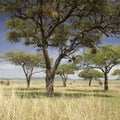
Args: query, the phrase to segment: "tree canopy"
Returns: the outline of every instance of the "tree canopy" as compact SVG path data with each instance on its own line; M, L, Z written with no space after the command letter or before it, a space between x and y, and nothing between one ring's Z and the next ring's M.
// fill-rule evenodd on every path
M112 75L117 76L119 77L117 78L119 81L120 77L120 69L115 69L112 74Z
M93 69L86 69L82 71L77 75L80 77L84 78L86 81L88 78L89 82L89 86L91 86L91 80L94 80L92 79L98 80L99 78L103 78L104 74L103 76L103 73L97 70Z
M96 68L102 71L104 75L105 82L104 85L104 89L107 90L108 90L108 74L113 67L118 64L119 64L120 56L119 45L117 46L107 45L103 45L105 46L101 46L100 49L99 47L96 54L91 54L91 52L89 50L83 53L82 55L78 56L78 59L76 59L76 64L79 63L78 65L83 66L85 68Z
M74 64L62 64L58 67L57 72L57 74L63 74L63 73L68 75L69 74L74 74L74 71L78 69L77 68Z
M61 77L63 81L63 86L66 87L66 83L68 76L68 75L73 74L74 74L74 73L77 69L76 65L74 64L61 64L58 68L56 74L61 76Z
M9 51L5 53L2 55L2 58L6 60L7 61L8 61L13 64L18 65L22 67L27 81L27 87L28 89L30 85L30 81L33 74L37 72L34 71L34 68L39 68L37 67L45 68L45 61L43 55L39 54L40 53L35 54L29 53L22 51L16 51L18 52L14 51Z
M103 77L103 73L97 70L91 69L87 69L82 71L78 74L79 77L83 77L85 79L98 79Z

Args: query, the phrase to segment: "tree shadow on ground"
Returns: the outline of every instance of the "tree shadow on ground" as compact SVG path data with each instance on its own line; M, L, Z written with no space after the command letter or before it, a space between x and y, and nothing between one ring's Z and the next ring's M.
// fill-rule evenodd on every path
M46 93L44 92L34 92L36 91L32 92L24 92L20 91L22 92L15 92L15 95L22 98L41 98L46 96Z
M105 91L103 90L86 90L74 89L67 89L67 91L69 91L80 92L87 93L85 92L90 92L97 93L95 92L102 93L100 92L105 93Z
M83 90L71 89L67 89L67 92L64 93L60 92L55 92L53 96L54 97L65 97L70 98L68 97L73 98L89 97L91 96L98 97L105 97L110 98L108 97L112 97L114 96L110 95L106 92L103 91L105 90ZM15 92L15 95L21 98L41 98L46 97L46 93L44 88L32 88L28 89L24 88L16 88L14 94ZM9 88L7 91L10 92ZM6 95L7 97L7 94Z
M42 98L40 97L46 96L45 89L43 88L29 88L31 89L23 88L17 88L15 94L16 95L22 98Z
M67 98L71 97L69 98L75 98L88 97L92 96L97 97L108 97L106 98L110 97L114 97L113 96L106 94L105 94L97 93L99 94L95 93L67 93L55 92L53 97L69 97ZM15 94L20 97L23 98L39 98L46 97L46 92L40 91L42 92L37 92L33 91L35 92L16 92Z
M9 91L9 90L13 91L11 90L20 91L40 91L46 89L44 88L29 88L31 89L25 88L4 88L3 90Z
M29 88L31 89L23 88L15 88L15 90L26 91L40 91L46 89L44 88Z
M54 94L56 95L54 96L59 97L63 96L68 97L78 98L83 97L88 97L92 96L97 97L113 97L113 96L106 94L101 94L97 93L99 94L87 93L60 93L58 92Z

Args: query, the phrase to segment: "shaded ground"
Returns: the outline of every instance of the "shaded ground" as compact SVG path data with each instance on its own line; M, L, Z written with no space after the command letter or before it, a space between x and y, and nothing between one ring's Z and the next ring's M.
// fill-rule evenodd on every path
M87 97L93 96L98 97L114 97L111 93L115 92L116 91L112 91L104 92L104 90L98 90L100 89L96 90L98 89L94 90L86 90L88 89L84 90L79 88L78 90L78 88L76 89L65 88L65 90L63 87L64 91L60 91L58 88L56 92L55 92L53 97L70 97L74 98ZM30 98L37 98L46 97L46 95L45 88L30 88L29 90L25 88L15 88L14 90L11 88L4 88L5 94L5 96L9 96L14 92L15 95L20 97L23 98L25 97Z

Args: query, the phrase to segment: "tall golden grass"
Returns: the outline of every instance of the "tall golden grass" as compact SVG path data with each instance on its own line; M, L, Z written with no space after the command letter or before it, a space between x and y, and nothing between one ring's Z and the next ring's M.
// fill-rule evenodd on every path
M49 98L43 95L38 97L28 97L30 98L23 96L25 97L17 96L16 93L16 88L11 87L11 91L8 90L9 94L6 94L5 87L1 87L0 90L0 120L120 120L120 109L117 103L114 103L114 108L112 104L108 104L106 99L110 99L112 98L98 97L94 96L94 94L93 92L89 93L91 95L89 96L79 96L74 97L74 93L73 91L73 96L66 96L65 94L61 94L61 96L53 97ZM67 93L65 92L72 87L71 91L74 87L75 90L75 87L73 86L69 87L68 85L68 88L56 88L57 91L62 92L59 90L64 89L63 93ZM79 86L78 86L76 90L80 89L79 88ZM25 89L24 92L26 93Z

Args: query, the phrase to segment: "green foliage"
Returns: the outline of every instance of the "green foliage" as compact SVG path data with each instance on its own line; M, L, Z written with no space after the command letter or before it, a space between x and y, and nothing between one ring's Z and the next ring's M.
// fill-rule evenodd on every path
M115 69L112 74L112 75L117 76L118 76L118 79L120 79L120 69Z
M39 54L40 53L35 54L27 53L23 51L16 51L18 52L13 51L10 51L6 52L3 56L2 54L2 58L6 60L7 61L11 62L13 64L21 66L23 69L23 71L26 77L27 85L27 87L29 90L31 78L33 74L37 72L34 72L34 68L39 67L43 67L41 68L45 67L45 61L43 55Z
M87 68L96 68L100 70L104 73L104 89L105 91L108 90L108 74L112 68L116 65L120 63L120 53L119 44L118 46L106 45L105 46L101 46L100 49L99 47L96 54L92 54L90 50L89 52L89 50L83 53L82 55L78 56L78 60L77 59L76 64L78 64L80 66ZM79 59L81 61L78 61Z
M18 42L22 39L24 38L25 39L25 43L24 43L25 45L36 44L37 41L39 44L41 42L39 39L39 43L38 41L38 34L36 34L35 24L29 20L24 20L24 21L20 19L16 18L12 19L8 19L6 23L6 27L10 29L11 29L7 34L7 39L11 42Z
M56 72L57 75L60 75L61 79L62 77L63 82L63 86L66 87L66 84L67 78L69 74L74 74L75 70L77 70L78 69L75 64L63 64L59 66Z
M104 74L103 76L103 73L97 70L91 69L87 69L82 71L77 75L80 77L81 77L85 79L92 79L90 80L95 79L103 78Z
M50 41L49 42L51 46L57 47L61 47L66 45L69 38L69 31L71 28L69 27L71 26L66 24L63 24L59 25L59 27L57 27L53 34L50 38Z
M63 64L59 66L57 70L56 74L60 74L58 75L63 74L68 74L66 75L70 74L74 74L74 71L78 69L77 68L74 64Z
M105 72L109 72L112 68L113 67L118 64L119 64L120 52L119 46L105 45L106 46L101 46L101 47L97 49L97 53L95 54L91 54L91 50L90 52L89 50L83 53L82 55L78 56L78 60L81 60L76 62L79 63L79 62L82 63L83 66L86 67L93 67L101 69L103 71L105 71L106 68L107 71Z
M113 75L120 75L120 69L115 69L112 74Z
M63 45L68 45L68 41L70 42L69 36L71 35L73 37L72 42L74 41L76 43L82 44L89 47L87 43L95 43L99 41L99 37L102 36L100 32L101 32L107 35L111 33L118 34L119 34L119 18L118 13L119 15L118 9L120 5L120 3L118 2L106 0L100 1L96 1L92 0L88 1L80 0L74 0L76 1L71 0L63 1L65 0L57 1L56 0L50 1L28 0L27 2L23 0L19 1L20 0L12 1L3 1L1 0L1 8L3 12L8 12L8 13L11 17L11 18L7 20L7 27L11 30L9 34L8 35L8 39L11 41L15 42L19 42L16 37L21 38L25 38L25 43L30 44L34 44L38 46L42 46L43 42L43 34L45 38L46 36L46 44L47 44L53 47L60 47ZM96 40L90 40L91 38L94 39L96 38ZM13 30L14 34L11 32ZM16 34L15 36L15 32L16 30ZM83 41L86 40L86 42ZM54 39L49 39L52 38Z
M95 44L97 44L100 42L100 38L104 35L103 34L107 35L114 34L119 34L119 24L120 26L119 19L120 21L118 9L120 6L120 2L111 1L107 0L100 1L88 0L90 1L78 0L71 0L63 1L65 0L57 1L56 0L50 1L28 0L27 2L23 0L21 1L17 0L15 1L0 1L1 3L1 8L3 12L7 12L9 15L11 17L7 20L6 25L9 29L7 36L8 40L11 42L18 42L22 39L23 40L24 38L24 43L25 45L29 45L33 44L43 49L44 52L49 47L53 47L58 48L60 55L61 53L61 58L63 58L70 55L76 51L82 46L86 46L93 49L93 53L95 53ZM48 62L49 56L47 55L48 57L44 56L45 58L46 64L50 63Z
M44 55L38 54L27 53L23 51L16 51L18 52L13 51L9 51L5 53L2 57L4 59L16 65L18 65L22 66L23 64L28 67L44 67L45 66L45 62L43 56Z

